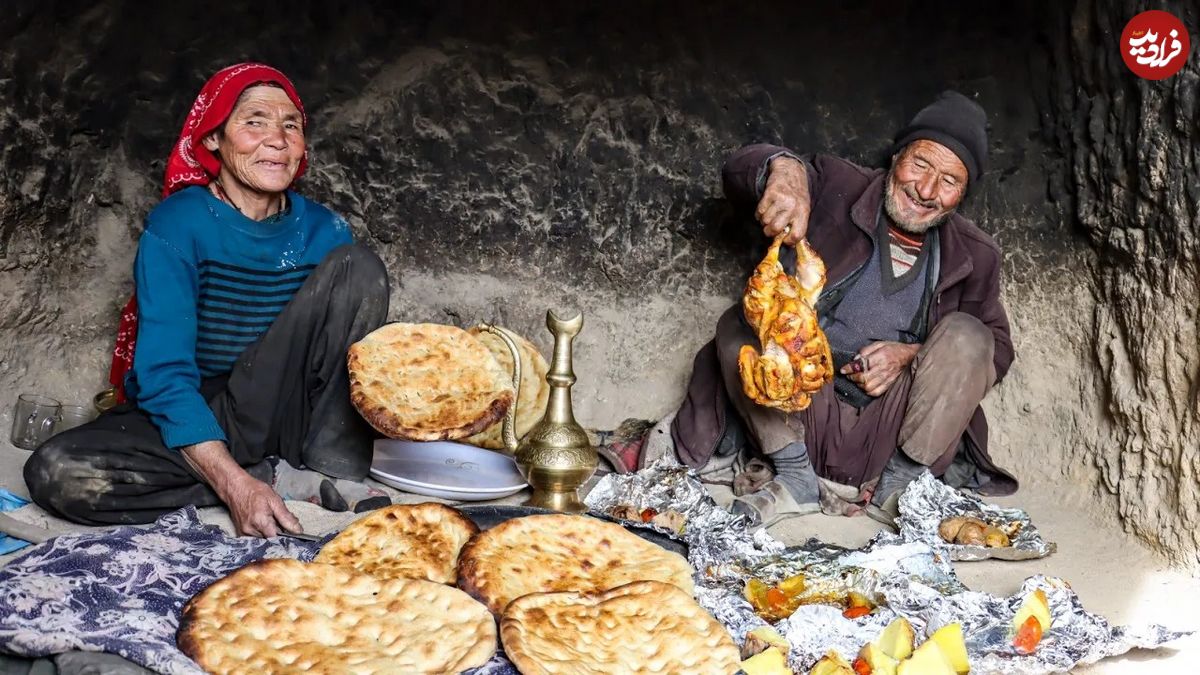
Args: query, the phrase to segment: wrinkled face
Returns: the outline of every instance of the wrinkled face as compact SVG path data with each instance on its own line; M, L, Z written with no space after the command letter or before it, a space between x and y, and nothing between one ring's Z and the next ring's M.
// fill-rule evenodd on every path
M205 147L217 153L223 168L222 174L235 179L242 187L256 192L270 194L283 192L294 180L305 153L305 141L300 112L281 88L267 85L256 85L243 92L220 133L215 132L204 139Z
M895 156L887 177L885 193L885 208L888 215L900 230L920 234L946 221L961 202L967 186L968 173L964 164L950 149L933 141L918 139L908 145Z

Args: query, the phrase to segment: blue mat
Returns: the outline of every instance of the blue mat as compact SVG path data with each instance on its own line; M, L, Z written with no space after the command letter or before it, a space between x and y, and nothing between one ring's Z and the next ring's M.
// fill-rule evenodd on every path
M160 673L198 673L203 671L176 647L175 636L183 604L196 593L245 564L265 558L293 558L311 562L319 545L292 539L231 538L217 526L203 524L193 506L163 516L147 528L120 527L100 533L62 536L36 546L0 570L0 650L25 657L49 656L72 650L109 652Z

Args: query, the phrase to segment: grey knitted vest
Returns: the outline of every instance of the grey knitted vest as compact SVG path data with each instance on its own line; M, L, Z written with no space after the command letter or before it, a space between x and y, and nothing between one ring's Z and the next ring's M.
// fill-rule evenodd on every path
M835 308L831 309L822 324L832 349L838 352L856 353L871 342L884 341L911 343L921 339L911 333L916 314L921 309L928 268L929 241L925 242L912 268L900 277L893 277L890 244L886 222L881 222L874 236L874 251L858 278L847 291Z

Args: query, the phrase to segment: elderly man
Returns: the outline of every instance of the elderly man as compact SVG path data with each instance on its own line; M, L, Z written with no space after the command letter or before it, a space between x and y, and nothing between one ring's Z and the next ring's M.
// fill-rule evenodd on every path
M786 244L807 238L827 265L827 282L816 309L833 351L837 374L833 385L820 390L806 410L791 415L755 404L743 394L736 360L741 345L757 343L737 304L719 319L715 338L697 356L686 400L672 423L671 434L679 458L696 469L730 463L743 447L752 444L770 463L749 461L735 482L736 508L762 523L790 513L816 511L851 514L864 508L875 517L890 521L900 489L927 468L951 484L993 494L1012 493L1017 481L993 465L987 454L987 425L979 404L992 386L1006 373L1014 358L1008 320L1000 298L1000 253L993 239L956 211L966 194L981 178L987 153L986 116L981 106L957 92L946 92L923 110L896 137L889 170L873 170L827 155L804 156L770 145L747 145L728 158L723 173L726 195L736 203L752 207L768 238L787 230ZM794 250L786 249L785 267L794 272Z

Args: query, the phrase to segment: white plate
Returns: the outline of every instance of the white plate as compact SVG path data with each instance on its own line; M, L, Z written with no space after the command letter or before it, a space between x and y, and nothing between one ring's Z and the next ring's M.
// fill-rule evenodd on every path
M402 491L462 501L480 501L496 499L514 494L527 486L512 457L470 445L446 441L426 442L380 439L375 441L373 461L370 472L373 478Z

